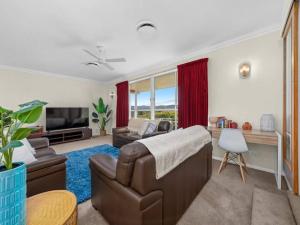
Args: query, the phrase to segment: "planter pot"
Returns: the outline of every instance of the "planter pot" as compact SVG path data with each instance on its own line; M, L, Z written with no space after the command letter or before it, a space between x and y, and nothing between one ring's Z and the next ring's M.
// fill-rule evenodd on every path
M24 163L14 163L14 169L8 170L4 170L3 166L0 167L0 224L11 225L26 225L26 167Z
M106 136L106 130L100 130L100 136Z

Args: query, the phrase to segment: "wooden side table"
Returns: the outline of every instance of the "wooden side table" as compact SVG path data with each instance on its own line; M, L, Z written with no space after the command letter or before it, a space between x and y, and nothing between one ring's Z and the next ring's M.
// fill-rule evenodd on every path
M51 191L42 193L31 197L27 199L27 225L77 225L77 200L74 194L68 191L62 190L58 190L56 191Z

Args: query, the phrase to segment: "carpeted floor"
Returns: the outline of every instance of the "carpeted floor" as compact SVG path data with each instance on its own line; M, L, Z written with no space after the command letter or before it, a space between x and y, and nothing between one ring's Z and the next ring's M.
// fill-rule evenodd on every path
M221 175L216 174L220 162L213 160L213 173L212 177L202 190L178 223L178 225L250 225L251 219L251 210L253 189L256 186L262 189L272 191L276 190L276 184L274 175L272 174L252 169L249 169L249 175L246 176L246 184L242 183L238 167L233 165L228 165L226 169L222 171ZM109 225L103 218L91 205L90 201L88 201L79 205L79 225ZM76 149L88 147L88 142L74 142ZM92 140L93 144L97 142L97 144L105 142L109 143L111 139L106 137L105 141L101 138ZM54 146L57 151L64 151L68 148L67 144L59 146Z

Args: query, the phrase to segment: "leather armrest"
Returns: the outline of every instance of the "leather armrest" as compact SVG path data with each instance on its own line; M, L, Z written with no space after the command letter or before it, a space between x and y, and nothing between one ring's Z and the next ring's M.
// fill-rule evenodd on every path
M53 166L64 163L68 159L63 155L49 155L40 158L36 161L28 165L27 166L27 171L28 173L39 170Z
M150 134L147 134L142 136L143 139L146 138L159 135L167 133L167 131L157 131Z
M116 173L117 161L118 160L113 157L108 155L96 155L90 158L90 166L95 170L100 173L104 175L108 178L113 180L114 179L116 178Z
M31 144L33 148L37 150L37 149L48 148L49 146L49 142L48 138L35 138L33 139L28 139L29 143Z
M128 128L126 127L122 127L118 128L113 128L112 132L113 130L113 134L126 133L130 132Z

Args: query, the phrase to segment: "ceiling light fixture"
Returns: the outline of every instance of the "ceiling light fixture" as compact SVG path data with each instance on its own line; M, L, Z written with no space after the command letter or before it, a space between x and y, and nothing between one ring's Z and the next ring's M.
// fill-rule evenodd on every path
M141 37L145 38L149 39L147 38L152 38L154 37L157 30L156 26L151 22L149 21L142 21L137 24L137 29L138 33L142 36Z

